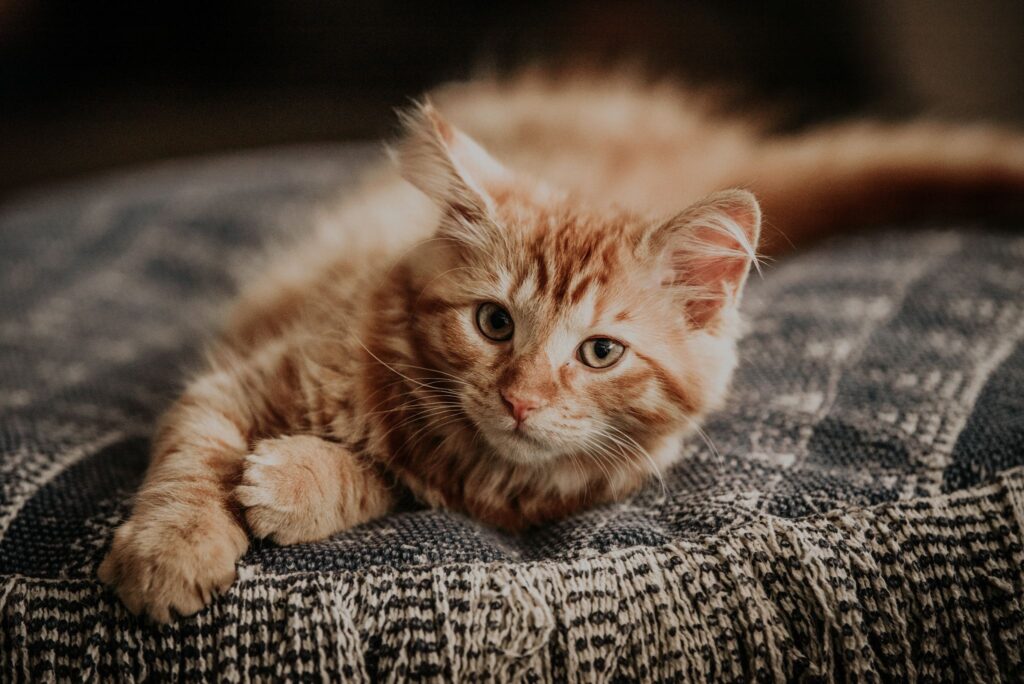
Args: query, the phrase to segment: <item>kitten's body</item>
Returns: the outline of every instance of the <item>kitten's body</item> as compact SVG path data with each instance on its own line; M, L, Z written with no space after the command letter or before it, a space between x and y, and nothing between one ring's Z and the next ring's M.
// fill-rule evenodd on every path
M709 193L738 185L756 190L771 226L796 239L908 205L908 191L946 188L945 199L965 200L984 190L995 200L1019 200L1024 191L1024 142L1018 137L985 130L853 126L784 140L765 138L756 123L716 119L673 87L643 87L627 81L551 81L528 76L513 85L479 83L449 87L433 96L439 109L504 163L503 167L427 107L411 117L399 153L401 169L376 168L352 199L310 240L273 265L246 291L210 361L209 372L192 383L161 424L150 469L130 520L120 528L99 576L116 587L128 606L160 619L197 610L234 579L234 565L247 546L247 531L285 543L317 539L388 512L405 489L429 505L458 510L491 524L515 530L627 495L676 460L679 440L722 401L735 363L739 297L758 235L759 211L748 192L723 193L672 216ZM488 341L472 323L481 302L499 301L515 318L514 339ZM579 363L580 343L597 335L628 342L622 361L598 372Z

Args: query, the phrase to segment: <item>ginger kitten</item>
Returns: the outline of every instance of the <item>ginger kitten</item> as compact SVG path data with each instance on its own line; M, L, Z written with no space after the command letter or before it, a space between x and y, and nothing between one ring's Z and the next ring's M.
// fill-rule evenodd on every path
M401 175L377 169L326 231L273 266L242 298L203 375L192 381L157 429L152 461L130 517L118 530L98 576L115 588L129 609L163 621L197 611L231 584L250 533L286 544L320 539L389 512L405 491L427 505L464 512L486 523L515 531L628 495L677 461L681 440L724 400L736 360L740 298L760 241L761 209L747 186L762 195L769 220L797 238L864 217L890 216L924 197L940 197L956 208L980 193L1009 207L1024 194L1024 145L1020 138L983 129L944 129L938 146L934 127L838 128L787 139L766 137L752 122L714 118L671 86L646 87L626 80L557 82L526 76L511 86L479 83L446 88L435 95L443 110L489 144L507 166L426 104L409 114L396 156Z

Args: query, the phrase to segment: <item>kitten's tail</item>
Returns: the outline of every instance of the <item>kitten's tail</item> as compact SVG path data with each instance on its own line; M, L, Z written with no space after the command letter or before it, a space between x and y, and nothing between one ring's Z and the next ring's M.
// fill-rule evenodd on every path
M954 126L923 123L901 125L852 124L769 141L756 153L749 184L761 199L767 224L782 235L767 235L766 253L777 253L843 229L900 220L939 217L1024 217L1024 135L986 126Z

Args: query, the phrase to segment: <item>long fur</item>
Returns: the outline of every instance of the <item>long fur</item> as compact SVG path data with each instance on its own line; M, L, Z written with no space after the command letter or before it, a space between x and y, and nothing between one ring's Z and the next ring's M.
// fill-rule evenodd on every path
M517 530L626 496L677 461L680 441L723 401L736 361L740 297L760 248L761 218L790 239L768 242L769 251L867 220L883 221L919 209L1015 209L1024 195L1024 137L992 129L858 123L783 137L771 136L762 122L718 115L712 101L670 84L647 84L627 77L561 79L529 73L506 82L481 81L447 86L403 116L405 134L395 147L398 166L372 169L360 191L322 221L310 239L279 254L242 294L203 374L193 380L159 426L150 468L129 520L119 528L98 576L114 587L130 609L163 620L198 610L232 581L251 534L287 543L318 539L386 513L407 493L430 506L462 511L486 523ZM581 346L594 337L611 338L626 349L616 364L599 370L582 363ZM515 326L508 341L488 339L479 326L480 305L490 302L505 307Z

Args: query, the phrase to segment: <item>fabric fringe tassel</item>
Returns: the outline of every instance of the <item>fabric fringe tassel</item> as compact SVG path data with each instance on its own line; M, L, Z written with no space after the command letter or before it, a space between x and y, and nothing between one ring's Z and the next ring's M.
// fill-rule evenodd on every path
M836 512L793 520L766 516L702 539L552 562L457 565L396 570L387 566L356 572L266 576L252 568L219 601L195 617L158 627L129 616L111 594L92 581L9 577L0 586L0 662L3 681L177 679L403 681L413 678L442 681L794 681L952 680L990 683L1024 678L1024 551L1024 469L1005 472L998 483L946 496Z

